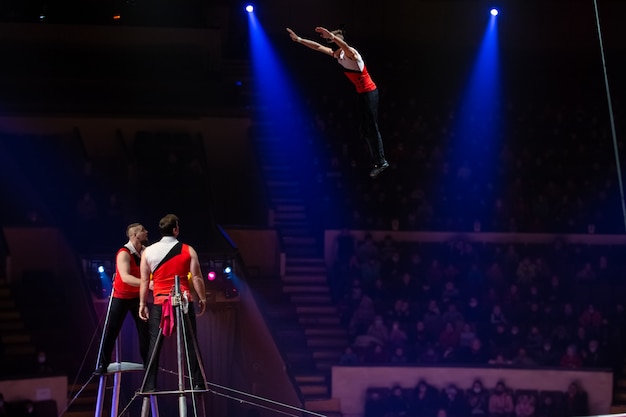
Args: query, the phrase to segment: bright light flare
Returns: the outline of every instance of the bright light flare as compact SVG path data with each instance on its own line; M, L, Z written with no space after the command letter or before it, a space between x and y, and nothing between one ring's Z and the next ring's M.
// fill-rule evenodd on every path
M493 16L497 16L499 13L498 9L494 8L493 7L490 11L490 14Z
M253 5L249 4L247 5L246 5L245 9L248 13L252 13L254 10L254 9Z

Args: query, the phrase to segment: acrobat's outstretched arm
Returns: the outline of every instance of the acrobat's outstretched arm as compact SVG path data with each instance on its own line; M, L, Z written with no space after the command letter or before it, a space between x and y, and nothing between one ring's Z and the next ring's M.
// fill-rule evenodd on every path
M357 60L358 52L346 42L342 35L336 35L334 33L323 27L316 27L315 31L319 33L321 37L329 41L333 42L342 49L347 59Z
M292 29L286 27L287 32L288 32L290 37L293 41L301 44L313 50L332 56L333 52L332 48L322 45L315 41L308 39L302 38L295 33Z

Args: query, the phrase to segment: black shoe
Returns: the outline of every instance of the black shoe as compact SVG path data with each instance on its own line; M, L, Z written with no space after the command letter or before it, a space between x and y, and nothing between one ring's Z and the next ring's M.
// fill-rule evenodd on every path
M374 167L369 174L371 178L375 178L382 172L389 167L389 163L386 161L383 162L383 163L379 165L375 165Z
M100 364L96 369L94 372L94 375L97 376L101 376L107 373L108 365L109 364Z

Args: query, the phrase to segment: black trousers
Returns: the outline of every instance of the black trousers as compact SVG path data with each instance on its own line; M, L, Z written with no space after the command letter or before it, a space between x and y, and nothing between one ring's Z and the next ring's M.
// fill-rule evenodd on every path
M101 353L98 359L98 367L106 365L111 362L111 357L115 344L115 342L120 332L126 318L129 313L131 314L137 331L140 353L144 365L147 364L149 343L149 330L148 323L142 320L138 315L139 309L139 298L127 299L112 297L109 310L108 324L103 337Z
M160 324L162 313L162 305L158 304L154 304L150 310L149 323L150 340L149 349L150 355L148 358L146 373L144 379L143 392L156 390L159 361L164 336L159 337L161 331ZM191 388L206 389L204 378L201 369L201 364L196 353L195 345L196 340L196 317L193 303L189 303L188 313L183 315L183 319L185 323L183 336L185 341L188 348L189 365L191 369ZM173 307L173 315L172 320L175 320L176 310L179 307ZM151 364L148 363L153 355L153 360ZM173 333L170 337L177 337ZM181 352L184 358L185 351ZM185 371L188 369L185 365Z
M382 137L379 130L378 118L379 92L377 88L376 90L364 93L358 93L359 126L361 135L365 140L368 146L371 159L375 165L381 165L386 161L385 158Z

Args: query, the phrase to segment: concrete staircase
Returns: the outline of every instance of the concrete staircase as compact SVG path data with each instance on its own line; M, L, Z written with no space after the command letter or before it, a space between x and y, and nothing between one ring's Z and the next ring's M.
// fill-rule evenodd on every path
M271 128L264 126L256 131L255 140L270 200L270 225L277 229L285 259L285 269L280 281L274 281L273 297L266 293L267 317L276 339L304 401L305 409L328 415L340 415L339 403L331 398L331 367L338 362L340 356L348 342L348 336L340 321L339 312L332 300L325 263L322 253L321 233L313 226L307 206L307 188L295 172L289 153L285 151L271 134Z

